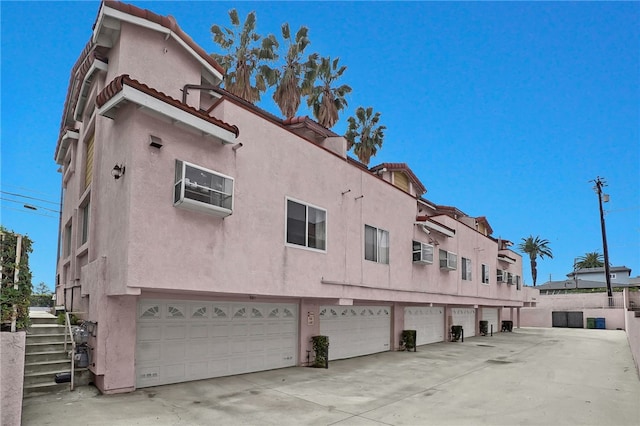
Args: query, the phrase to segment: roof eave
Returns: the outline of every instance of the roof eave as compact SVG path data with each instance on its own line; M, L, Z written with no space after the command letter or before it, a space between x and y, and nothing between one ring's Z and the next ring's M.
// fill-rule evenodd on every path
M128 102L136 104L140 107L180 123L186 127L219 140L224 144L235 144L236 134L217 125L187 112L181 109L162 101L131 86L123 85L122 90L115 94L100 107L97 111L99 115L114 119L118 108Z

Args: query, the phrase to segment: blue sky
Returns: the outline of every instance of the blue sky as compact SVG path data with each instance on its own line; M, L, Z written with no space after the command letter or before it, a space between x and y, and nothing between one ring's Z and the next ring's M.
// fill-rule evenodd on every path
M516 242L532 234L548 239L555 258L538 262L538 285L551 278L562 279L571 269L575 257L602 249L597 197L590 182L598 176L606 178L611 201L604 205L611 264L631 267L633 276L640 276L640 2L461 2L130 2L136 6L175 17L182 29L208 52L217 51L210 34L211 24L229 25L228 10L235 6L243 19L251 9L257 12L259 34L279 34L281 23L288 22L293 30L304 24L310 29L310 51L337 58L348 68L342 81L353 88L348 109L333 130L341 134L346 130L346 119L359 106L374 106L387 130L383 147L369 165L385 162L406 162L428 189L427 198L435 203L454 206L472 216L487 216L495 235ZM61 177L53 158L71 68L89 38L99 7L99 2L1 2L1 141L2 225L35 240L31 263L34 285L42 282L54 286L58 225L57 215ZM269 94L258 105L280 116ZM524 283L533 284L525 257ZM37 211L24 209L24 203L40 207ZM311 115L303 104L298 115Z

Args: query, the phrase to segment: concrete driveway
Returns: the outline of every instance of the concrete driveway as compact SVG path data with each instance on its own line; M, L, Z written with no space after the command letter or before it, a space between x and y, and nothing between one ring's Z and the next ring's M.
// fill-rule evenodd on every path
M417 352L392 352L332 362L328 370L299 367L143 389L129 394L102 396L92 387L81 387L74 391L24 399L23 425L396 425L640 425L640 382L633 363L625 332L612 330L523 328L489 337L467 338L464 343L440 343L419 347Z

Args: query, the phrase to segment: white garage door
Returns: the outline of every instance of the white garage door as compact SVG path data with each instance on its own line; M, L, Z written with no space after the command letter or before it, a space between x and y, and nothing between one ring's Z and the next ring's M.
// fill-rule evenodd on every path
M453 325L459 325L463 326L464 333L464 337L470 337L475 336L476 324L476 313L474 308L452 308Z
M286 367L296 365L298 319L297 306L292 304L238 303L150 300L141 300L138 305L136 357L137 388Z
M329 360L348 358L390 350L390 306L350 306L346 307L336 306L320 306L320 333L329 337Z
M432 343L440 342L444 341L444 330L445 326L444 319L444 307L436 307L416 306L414 307L405 307L404 312L404 329L409 330L416 330L416 345L422 345Z
M493 325L493 332L495 333L499 331L498 324L498 308L482 308L482 320L488 321L488 333L491 333L492 327Z

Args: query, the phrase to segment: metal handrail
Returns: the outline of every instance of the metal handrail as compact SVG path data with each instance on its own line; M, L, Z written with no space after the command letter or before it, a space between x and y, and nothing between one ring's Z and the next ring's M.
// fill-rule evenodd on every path
M71 329L70 314L76 315L77 314L82 314L85 312L71 312L65 311L65 325L66 323L65 332L65 340L64 347L65 353L67 350L67 332L71 341L71 356L70 387L70 391L74 390L75 363L76 347L76 343Z
M65 321L66 325L65 340L65 353L67 348L67 331L71 340L72 347L71 352L71 365L70 369L71 369L70 387L70 391L74 391L74 377L75 357L75 353L76 345L72 335L69 312L65 312Z

